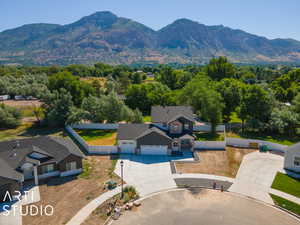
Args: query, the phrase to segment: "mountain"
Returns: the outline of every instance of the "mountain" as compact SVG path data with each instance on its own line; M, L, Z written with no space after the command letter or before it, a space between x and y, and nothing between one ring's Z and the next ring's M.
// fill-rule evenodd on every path
M213 57L224 55L230 58L233 62L248 63L271 62L300 62L300 42L292 39L269 39L251 34L240 30L236 30L222 26L208 26L186 19L180 19L156 32L142 24L126 18L119 17L108 11L98 12L67 25L47 24L31 24L0 32L0 64L10 63L33 64L41 65L81 63L88 64L100 61L107 63L116 64L124 63L129 64L139 62L176 63L204 63Z

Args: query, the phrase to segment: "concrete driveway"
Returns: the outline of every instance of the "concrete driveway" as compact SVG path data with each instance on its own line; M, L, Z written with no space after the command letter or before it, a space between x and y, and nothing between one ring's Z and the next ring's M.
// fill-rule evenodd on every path
M284 158L281 156L269 153L254 152L245 156L240 167L234 183L230 188L229 191L239 193L251 197L255 198L268 203L273 204L273 202L269 194L272 183L278 171L282 170Z
M242 198L232 194L218 191L208 190L204 190L200 191L196 189L191 191L186 190L172 191L156 195L153 196L144 200L138 210L127 211L116 221L112 222L112 225L130 225L134 224L143 225L213 225L288 225L299 225L300 221L282 211L246 198Z
M120 161L123 160L124 162L124 179L127 184L135 186L139 192L141 196L143 196L159 191L176 187L176 184L173 178L171 171L170 164L170 160L178 159L178 157L160 156L154 156L132 155L121 155L120 160L118 160L115 171L114 171L117 175L121 176L121 170Z

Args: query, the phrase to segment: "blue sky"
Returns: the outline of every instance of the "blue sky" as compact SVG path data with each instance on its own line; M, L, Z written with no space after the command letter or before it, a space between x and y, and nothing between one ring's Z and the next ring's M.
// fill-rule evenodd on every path
M292 38L300 40L300 0L216 0L110 0L0 0L0 31L16 27L25 24L42 22L47 23L68 24L97 11L110 11L120 16L129 18L142 23L156 30L161 28L179 18L188 18L209 25L222 25L237 29L241 29L251 33L272 38Z

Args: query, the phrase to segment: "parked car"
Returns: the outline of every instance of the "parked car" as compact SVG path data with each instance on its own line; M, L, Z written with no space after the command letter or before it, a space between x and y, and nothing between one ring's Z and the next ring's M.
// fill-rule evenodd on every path
M8 95L0 95L0 101L3 101L11 99L10 98L10 96Z
M28 96L27 95L26 100L36 100L38 99L32 96Z
M17 100L25 100L25 97L21 95L16 95L14 99Z

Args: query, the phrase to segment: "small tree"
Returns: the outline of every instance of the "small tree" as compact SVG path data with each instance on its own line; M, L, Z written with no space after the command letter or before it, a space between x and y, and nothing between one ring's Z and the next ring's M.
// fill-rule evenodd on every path
M5 104L0 104L0 128L14 128L20 125L22 116L20 110L17 109L9 106L3 105Z

